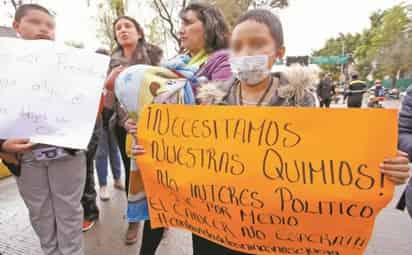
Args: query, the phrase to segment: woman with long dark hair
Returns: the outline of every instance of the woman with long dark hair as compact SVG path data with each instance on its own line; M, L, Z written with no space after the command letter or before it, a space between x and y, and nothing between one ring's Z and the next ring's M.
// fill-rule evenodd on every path
M147 42L146 43L144 31L138 22L133 18L126 16L121 16L114 21L113 26L113 32L116 43L116 47L111 57L105 89L103 117L104 123L109 129L115 132L123 163L125 170L125 181L126 193L128 194L130 167L130 158L126 155L125 144L126 136L127 132L123 126L127 118L127 114L116 100L114 93L114 83L120 72L128 66L139 64L158 65L162 58L163 53L160 48ZM126 244L132 244L137 241L138 223L130 221L126 235Z
M150 72L150 68L146 67L141 67L129 68L118 78L119 84L118 88L122 87L133 86L140 81L140 87L145 89L152 88L151 92L156 99L149 96L144 100L139 96L139 104L156 102L159 103L172 103L195 104L194 94L196 94L196 89L203 81L222 81L230 79L232 75L229 62L229 55L228 50L230 33L228 27L220 10L210 4L202 3L191 3L181 11L180 15L181 21L181 27L179 32L180 42L183 53L162 64L162 69L156 70L156 73L165 72L161 79L156 78L156 82L152 82L148 81L146 73ZM128 206L128 219L137 221L142 219L144 215L144 204L139 198L143 197L142 183L139 175L131 175L130 187L131 193ZM142 246L139 254L147 255L154 254L163 236L163 229L151 229L150 221L146 221L144 226ZM179 92L171 92L172 96L167 91L171 86L165 86L166 83L173 84L179 87L180 82L172 74L180 74L180 80L184 79L183 93ZM126 126L131 134L136 135L136 125L135 120L128 120ZM183 95L182 100L176 98L181 98L175 94ZM164 80L165 76L170 76L169 79ZM149 71L142 71L142 68ZM153 89L153 84L157 85ZM164 82L158 83L159 80ZM135 201L132 197L136 197Z

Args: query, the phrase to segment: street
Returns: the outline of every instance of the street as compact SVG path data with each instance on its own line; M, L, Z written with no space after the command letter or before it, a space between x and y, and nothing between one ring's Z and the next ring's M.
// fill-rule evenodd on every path
M0 179L0 255L42 255L38 240L29 222L27 210L19 194L15 183L14 178ZM112 199L107 202L98 201L100 209L100 219L94 228L85 234L86 255L109 255L113 254L130 255L138 254L140 242L133 246L125 246L123 241L125 231L127 226L124 217L125 213L126 201L124 193L119 191L115 191L111 186ZM412 221L406 213L394 209L395 206L405 186L397 188L393 201L378 217L372 240L369 245L366 255L406 255L412 253ZM157 253L159 255L187 255L192 254L191 241L190 233L178 230L168 230ZM389 108L399 108L399 101L389 101L384 105Z

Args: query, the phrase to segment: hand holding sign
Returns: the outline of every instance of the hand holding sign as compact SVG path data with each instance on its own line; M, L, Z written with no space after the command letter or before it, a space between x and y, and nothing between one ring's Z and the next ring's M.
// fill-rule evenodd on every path
M0 93L2 97L0 103L0 139L6 139L27 138L34 142L76 149L85 149L92 134L98 110L98 105L106 75L105 72L110 58L105 56L59 45L51 41L35 40L24 40L5 38L0 38L0 71ZM20 148L10 148L14 151Z
M380 160L389 156L394 158L384 162L382 173L390 175L393 182L404 178L406 162L403 153L396 157L397 139L396 121L397 113L391 110L368 111L352 110L328 110L289 108L223 107L213 106L191 107L176 105L151 105L146 108L139 124L139 141L148 152L138 158L150 209L152 227L181 227L203 237L232 249L254 254L322 254L361 255L366 248L372 232L375 218L391 199L393 194L393 183L387 181L379 170ZM357 125L348 125L348 119Z
M34 144L29 141L31 140L27 139L9 139L4 142L1 149L2 149L2 151L9 153L22 153L31 149Z
M395 183L396 185L400 185L405 183L409 177L409 165L408 154L403 152L399 151L397 157L387 159L380 165L381 171L384 174L388 177L388 179Z

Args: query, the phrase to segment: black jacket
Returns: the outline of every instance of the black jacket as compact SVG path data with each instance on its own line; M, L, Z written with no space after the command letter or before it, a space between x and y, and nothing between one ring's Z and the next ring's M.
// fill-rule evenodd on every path
M347 96L348 100L348 107L361 107L362 105L363 95L367 90L367 86L365 82L358 80L356 80L351 82L348 89L345 94L345 99Z
M398 146L401 151L408 153L409 159L411 162L412 158L412 87L409 87L406 95L402 103L402 107L399 116L399 120L398 124L399 128L398 130L399 134ZM404 209L406 206L412 218L412 178L408 184L405 192L398 207L400 209Z
M321 80L317 88L317 94L322 100L329 99L335 94L335 90L331 80L327 79L322 79L324 80Z

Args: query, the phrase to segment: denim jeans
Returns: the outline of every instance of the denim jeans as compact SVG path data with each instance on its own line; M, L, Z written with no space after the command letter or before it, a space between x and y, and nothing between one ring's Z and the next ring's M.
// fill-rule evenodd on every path
M130 163L130 158L127 156L125 147L127 131L122 127L116 124L114 128L115 132L115 136L116 135L119 147L125 172L125 187L126 195L128 196L129 187L130 171L130 167L131 161Z
M96 161L96 166L98 177L100 187L107 185L108 165L108 157L109 159L111 168L114 179L116 180L120 179L121 175L121 162L117 140L113 131L104 126L101 138L99 142L95 159Z

